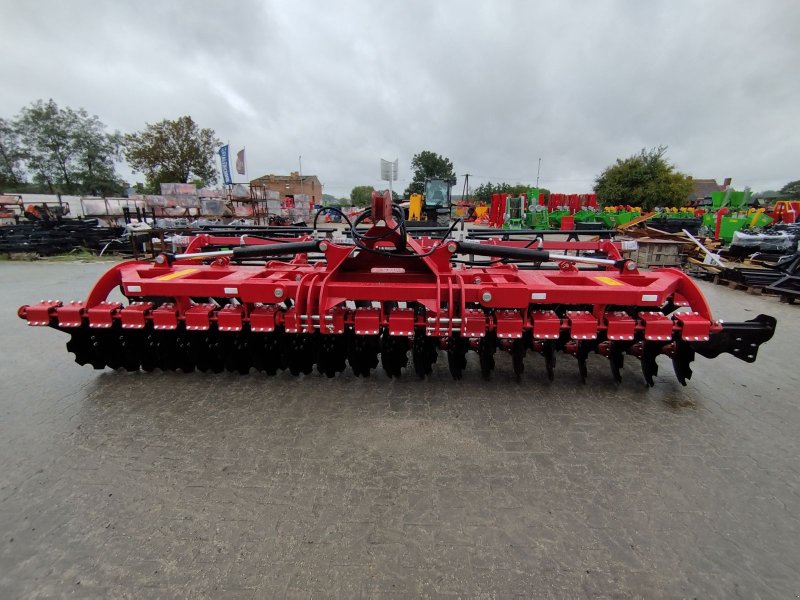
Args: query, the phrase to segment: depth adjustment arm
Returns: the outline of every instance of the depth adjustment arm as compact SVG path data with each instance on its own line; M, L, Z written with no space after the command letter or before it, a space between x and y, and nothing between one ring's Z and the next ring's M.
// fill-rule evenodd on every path
M204 259L222 257L242 258L247 257L259 257L282 256L324 251L325 248L320 240L280 243L258 245L248 245L236 247L229 250L180 254L165 253L156 257L156 262L171 264L176 260L193 259Z
M562 261L611 266L622 269L628 264L636 265L627 259L619 260L567 255L554 253L545 250L486 244L470 242L457 242L458 252L466 254L513 259L534 262Z

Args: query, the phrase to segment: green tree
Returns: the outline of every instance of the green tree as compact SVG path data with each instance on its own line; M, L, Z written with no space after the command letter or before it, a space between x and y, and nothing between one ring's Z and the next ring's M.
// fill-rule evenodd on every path
M669 207L684 205L692 189L692 181L688 176L676 171L674 165L669 164L665 158L667 146L660 146L650 150L644 149L639 153L625 159L618 159L614 165L608 167L596 179L594 189L601 204L615 204L622 203L640 207L644 210L651 210L658 206Z
M800 180L796 180L788 183L780 190L781 195L788 199L793 199L800 198Z
M0 118L0 186L17 186L25 182L25 173L22 166L22 162L24 157L24 152L20 145L19 134L14 124L4 119Z
M118 194L124 189L125 184L117 175L115 171L115 161L121 159L121 149L122 135L117 132L105 134L104 130L105 126L95 116L81 121L76 134L76 146L78 151L77 174L80 190L84 193L99 196L104 196Z
M533 186L526 184L517 184L513 185L505 183L492 184L490 181L475 188L473 195L475 199L481 202L490 203L492 194L498 194L505 193L516 196L523 194L527 195L529 191ZM545 192L545 198L549 198L550 191L544 188L539 188L540 192Z
M350 200L354 206L369 206L371 202L371 194L375 191L372 186L364 185L362 186L357 186L353 188L350 194Z
M411 182L404 192L406 197L413 193L418 193L422 194L424 191L424 183L427 178L439 178L448 179L455 183L456 176L453 164L448 158L439 155L431 151L425 150L416 155L412 158L411 165L414 174Z
M214 184L217 180L217 171L215 161L217 150L221 145L213 130L206 128L200 129L190 116L182 116L175 120L163 120L154 124L146 124L144 131L125 135L123 144L125 157L134 172L140 172L145 175L147 187L150 191L158 193L160 183L186 183L193 179L203 180L204 185Z
M51 193L71 193L101 195L119 193L125 184L116 176L114 164L119 157L120 137L118 133L106 134L104 125L97 116L91 116L83 109L60 108L51 98L48 102L37 101L22 110L16 122L25 162L35 182L43 186Z

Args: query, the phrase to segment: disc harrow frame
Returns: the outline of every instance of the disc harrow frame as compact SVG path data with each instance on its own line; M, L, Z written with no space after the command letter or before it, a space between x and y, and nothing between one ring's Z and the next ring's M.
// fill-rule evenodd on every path
M332 378L349 367L356 376L368 376L380 366L392 378L410 368L420 379L430 375L440 353L444 353L450 374L460 380L467 366L467 352L476 351L483 377L491 377L498 351L509 353L516 378L522 377L528 352L540 354L547 378L553 380L558 352L575 358L581 380L586 380L589 355L607 357L613 379L620 382L625 355L639 359L645 383L654 385L660 354L670 357L679 383L686 385L696 353L712 359L725 351L746 362L755 362L759 345L771 339L777 322L766 314L739 324L716 320L697 285L680 270L666 268L642 273L633 262L622 258L619 244L611 240L576 242L488 238L469 239L468 233L450 228L442 238L410 237L389 198L375 194L372 208L350 224L351 243L310 235L283 239L201 233L192 238L183 254L162 254L153 261L129 261L114 266L99 279L85 301L45 301L21 307L17 313L31 325L53 327L71 335L67 347L79 364L132 370L229 371L247 373L253 368L273 375L283 369L295 375L318 372ZM127 303L108 300L115 289L120 289ZM373 224L365 233L357 227L369 217Z

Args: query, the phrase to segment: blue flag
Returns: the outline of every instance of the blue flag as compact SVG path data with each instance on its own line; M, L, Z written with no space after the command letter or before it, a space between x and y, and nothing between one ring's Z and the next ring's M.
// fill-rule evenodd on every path
M224 185L232 185L232 180L230 171L229 156L229 147L230 146L226 145L220 148L219 153L221 161L221 167Z

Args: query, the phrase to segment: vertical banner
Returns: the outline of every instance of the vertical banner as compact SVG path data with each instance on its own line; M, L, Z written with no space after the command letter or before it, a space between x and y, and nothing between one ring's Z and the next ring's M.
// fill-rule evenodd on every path
M237 153L236 158L236 172L241 175L245 175L246 165L245 158L245 149L243 148Z
M398 178L398 174L399 158L392 162L382 159L380 160L381 170L381 180L388 181L396 181Z
M229 147L230 146L226 145L220 148L219 153L221 161L221 167L224 185L232 185L232 180L230 171L229 156Z
M398 177L399 158L392 162L380 159L381 171L381 180L388 181L390 194L394 198L394 193L392 189L392 181L396 181Z

